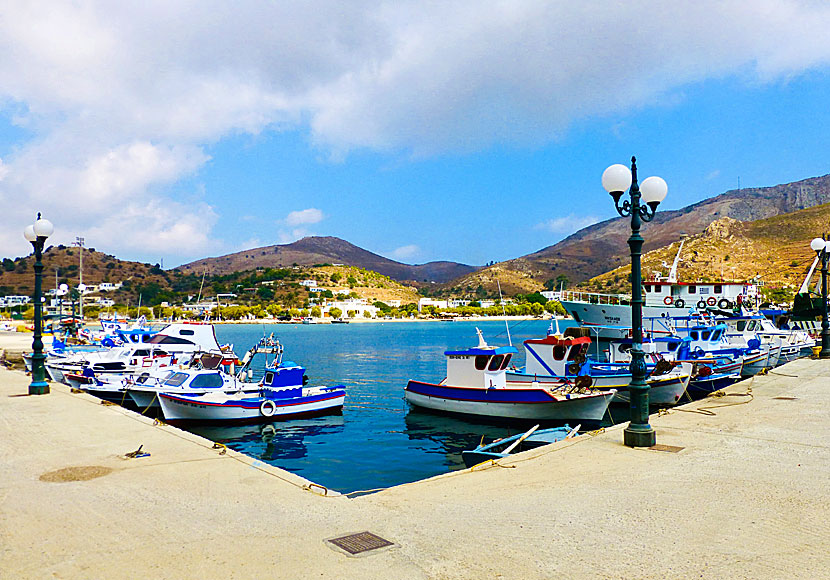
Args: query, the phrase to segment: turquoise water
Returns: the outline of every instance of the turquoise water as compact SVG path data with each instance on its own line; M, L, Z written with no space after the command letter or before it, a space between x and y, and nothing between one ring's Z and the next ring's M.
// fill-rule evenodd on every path
M339 492L376 489L418 480L464 467L460 452L475 447L483 436L488 440L525 430L525 425L490 424L412 410L404 399L404 388L410 378L438 382L446 376L445 350L470 347L477 344L476 326L492 346L508 344L504 321L477 320L450 322L400 322L339 325L216 325L216 334L221 343L233 343L235 351L241 355L265 334L273 333L285 345L284 359L294 361L306 367L310 385L345 384L347 395L342 415L287 421L264 425L232 427L191 427L192 431ZM528 338L544 336L549 325L545 320L510 322L512 341L520 350L517 362L523 364L524 354L521 342Z

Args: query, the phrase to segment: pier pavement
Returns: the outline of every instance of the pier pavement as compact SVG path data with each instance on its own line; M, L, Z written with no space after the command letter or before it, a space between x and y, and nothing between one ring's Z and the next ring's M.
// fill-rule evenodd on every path
M631 449L622 446L622 426L518 455L500 465L453 473L359 497L323 496L323 490L296 476L231 451L216 449L206 440L99 401L53 382L50 395L27 396L28 378L18 372L0 370L0 578L335 578L339 579L628 578L830 578L830 361L801 360L728 388L725 397L700 401L652 418L659 442L669 450ZM366 530L395 544L353 558L333 548L326 540ZM140 446L150 457L124 458Z

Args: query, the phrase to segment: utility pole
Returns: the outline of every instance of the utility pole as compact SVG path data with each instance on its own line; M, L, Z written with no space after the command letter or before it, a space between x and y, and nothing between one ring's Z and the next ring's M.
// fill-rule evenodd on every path
M76 237L75 245L79 247L80 252L79 279L79 289L83 288L83 250L85 241L84 237ZM80 317L82 321L84 316L83 311L83 307L84 301L83 294L83 290L81 290L80 297Z

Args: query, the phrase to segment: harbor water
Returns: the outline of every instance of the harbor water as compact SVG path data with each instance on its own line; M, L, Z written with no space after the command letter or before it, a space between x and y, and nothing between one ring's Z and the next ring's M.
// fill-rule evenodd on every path
M410 377L437 383L446 376L445 350L471 347L477 344L476 326L491 345L508 345L505 321L478 320L473 321L364 323L342 324L216 325L216 335L221 343L233 343L235 351L241 355L264 335L274 334L285 347L284 360L293 361L306 367L310 385L345 385L348 395L341 415L246 426L190 426L189 430L267 463L292 472L329 488L343 493L382 488L418 480L464 467L460 452L475 447L483 437L487 441L525 430L527 425L496 424L433 414L410 408L404 398L404 389ZM517 364L524 362L523 339L544 336L550 324L548 320L511 321L509 329L513 345L519 349Z

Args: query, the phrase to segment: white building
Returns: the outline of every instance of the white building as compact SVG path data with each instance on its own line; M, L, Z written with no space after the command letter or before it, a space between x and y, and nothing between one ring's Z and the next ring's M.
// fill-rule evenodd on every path
M303 280L299 281L299 285L308 287L309 288L313 288L317 287L317 283L316 280L310 279L306 279L308 280Z
M462 299L449 299L448 304L449 308L458 308L466 306L470 303L470 300Z
M378 308L370 304L364 299L353 299L340 300L329 302L322 310L323 314L329 313L332 308L339 308L342 312L343 316L348 316L349 311L353 311L355 317L365 317L365 313L368 311L373 318L377 316Z
M103 292L114 291L122 287L122 282L115 283L109 282L101 282L98 286L98 291Z
M448 300L437 300L429 298L420 298L418 302L418 311L421 312L424 307L428 306L432 306L438 309L444 309L448 308Z
M559 301L562 297L562 291L543 291L539 293L544 297L550 301L551 300Z

